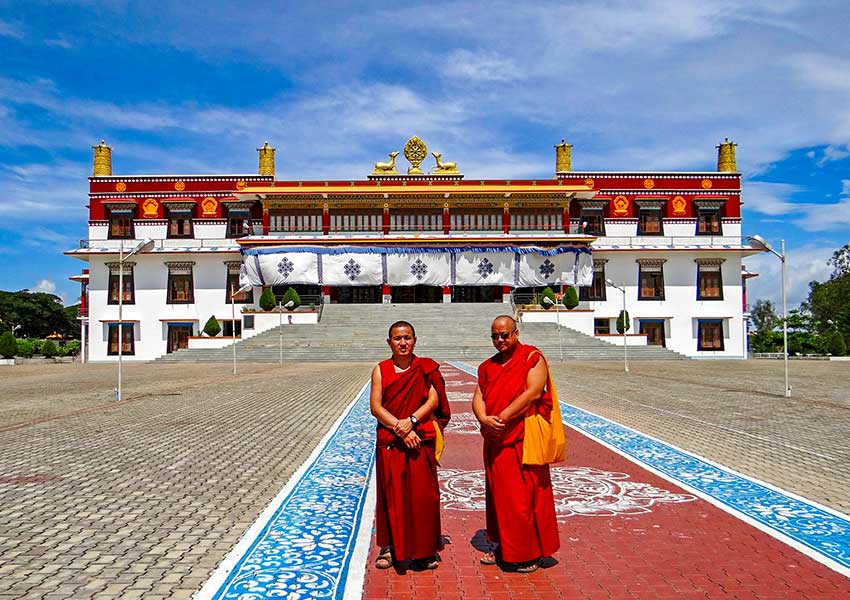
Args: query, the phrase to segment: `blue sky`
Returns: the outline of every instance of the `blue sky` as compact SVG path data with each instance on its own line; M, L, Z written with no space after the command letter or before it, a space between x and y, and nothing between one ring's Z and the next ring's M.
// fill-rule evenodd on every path
M104 137L112 147L115 174L256 173L256 150L266 139L277 148L277 178L360 178L415 133L470 177L541 178L553 175L553 145L565 137L573 145L574 170L715 170L717 143L727 136L738 143L738 165L744 176L744 228L775 243L787 239L791 304L805 299L809 280L829 277L828 257L850 239L850 3L803 0L684 2L429 2L418 6L402 3L228 3L146 2L0 2L0 289L42 289L72 302L79 287L66 279L86 265L60 254L86 236L87 177L91 174L91 147ZM779 260L763 254L746 262L762 275L751 282L749 298L779 299Z

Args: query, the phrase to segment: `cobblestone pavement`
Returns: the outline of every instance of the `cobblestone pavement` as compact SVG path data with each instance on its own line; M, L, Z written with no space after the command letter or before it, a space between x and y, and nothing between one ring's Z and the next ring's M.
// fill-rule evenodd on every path
M112 402L115 365L34 365L0 369L0 596L0 600L23 598L190 598L307 456L367 378L371 364L240 365L240 375L232 376L229 365L170 365L128 364L125 368L125 402ZM847 513L850 509L850 438L844 433L850 409L850 369L846 363L792 362L793 399L782 398L782 364L778 361L632 363L629 375L616 363L553 363L561 399Z
M228 365L129 365L125 366L125 402L111 401L116 367L107 365L55 365L0 369L0 385L4 391L0 404L0 598L122 598L190 598L307 456L367 379L370 364L245 365L234 378Z
M629 373L624 373L622 363L559 363L553 359L552 366L560 399L749 475L850 515L850 438L847 434L850 415L850 363L822 361L791 361L789 370L793 397L785 399L782 361L759 360L733 361L632 362Z

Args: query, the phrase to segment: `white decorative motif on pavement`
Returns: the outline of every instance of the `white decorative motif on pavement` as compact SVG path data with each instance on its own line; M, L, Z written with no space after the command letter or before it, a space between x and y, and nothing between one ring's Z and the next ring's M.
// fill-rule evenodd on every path
M696 497L689 494L680 494L657 488L647 483L629 481L630 477L627 473L604 471L588 467L563 467L551 467L551 476L557 516L560 521L572 516L612 516L648 513L654 505L664 503L680 503L694 501ZM485 507L485 487L483 470L465 471L453 469L440 469L441 502L445 509L468 511L483 511Z
M480 435L479 424L473 413L453 413L450 421L445 429L446 433L452 433L464 435Z
M463 392L447 391L447 397L450 402L472 402L473 395L472 391L467 392Z

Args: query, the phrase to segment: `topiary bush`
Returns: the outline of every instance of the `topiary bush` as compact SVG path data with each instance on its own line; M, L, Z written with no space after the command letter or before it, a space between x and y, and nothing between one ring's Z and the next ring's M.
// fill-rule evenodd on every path
M540 294L540 304L544 309L548 310L556 304L557 302L555 295L553 291L550 287L546 287Z
M259 306L265 311L270 311L274 309L276 305L276 300L273 292L271 288L267 287L263 291L259 300Z
M41 354L47 358L51 358L57 355L57 350L55 344L50 340L46 340L41 347Z
M579 304L579 297L576 288L569 286L564 293L562 297L562 302L565 307L569 310L576 308Z
M215 337L220 333L222 329L220 324L217 319L213 316L211 316L206 323L203 329L203 333L211 337Z
M616 329L619 334L622 334L630 329L630 322L629 315L627 311L621 310L619 315L616 321Z
M291 311L300 306L301 302L300 297L295 289L290 286L286 291L282 299L282 305L286 308ZM290 305L289 303L293 303Z
M18 352L17 341L11 331L5 331L0 337L0 356L6 359L13 358Z

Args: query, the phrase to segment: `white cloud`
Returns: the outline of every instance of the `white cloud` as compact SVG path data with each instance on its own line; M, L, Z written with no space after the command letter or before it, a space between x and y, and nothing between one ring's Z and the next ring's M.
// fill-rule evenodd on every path
M820 168L829 162L839 161L850 156L850 145L836 146L831 145L824 148L823 157L816 163Z
M55 293L56 289L56 285L53 281L46 279L41 279L30 291L37 292L43 292L51 294Z
M14 24L4 20L0 20L0 37L8 37L16 39L23 39L23 32L18 24Z
M757 182L747 182L744 186L744 204L745 210L752 211L772 216L792 214L800 210L799 204L790 200L791 196L803 192L799 185L784 183Z
M446 61L444 75L468 82L502 82L522 78L522 73L512 61L490 52L474 52L464 49L459 49L450 53Z
M826 263L838 247L834 245L810 244L799 247L786 246L787 264L786 272L787 284L787 301L789 310L796 307L808 297L810 281L826 281L833 270ZM758 277L748 280L747 287L747 300L751 306L759 299L771 300L781 311L782 301L781 272L781 261L772 254L765 252L744 259L744 263L749 271L759 273ZM778 253L781 249L777 242L775 248Z

